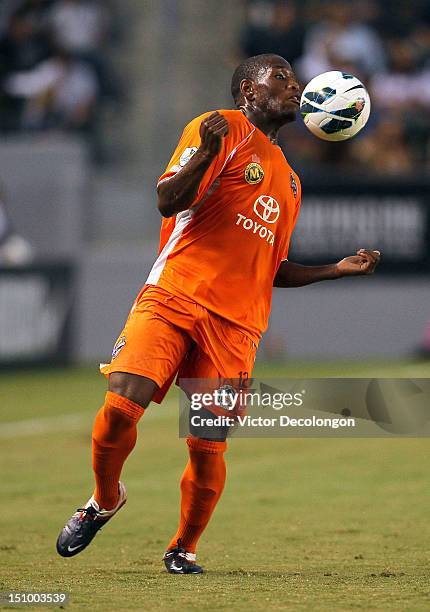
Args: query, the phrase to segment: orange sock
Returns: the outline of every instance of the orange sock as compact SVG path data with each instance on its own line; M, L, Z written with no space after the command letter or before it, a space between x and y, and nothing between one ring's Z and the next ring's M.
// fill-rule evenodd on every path
M96 486L94 494L94 498L102 509L113 509L118 501L118 483L123 464L135 445L137 437L137 423L144 412L144 408L130 400L111 392L107 392L104 404L96 416L93 429L92 440L93 469L95 474Z
M177 544L177 540L181 538L181 545L187 552L195 553L197 543L208 523L224 488L226 473L226 469L223 455L226 449L226 442L216 442L192 437L187 439L189 450L189 460L181 479L181 505L180 522L177 532L169 544L168 549L174 548Z

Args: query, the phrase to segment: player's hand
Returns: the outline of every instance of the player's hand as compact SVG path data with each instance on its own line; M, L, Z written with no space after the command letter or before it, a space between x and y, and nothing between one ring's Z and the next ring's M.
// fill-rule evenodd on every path
M376 250L359 249L356 255L344 258L335 265L340 276L347 276L373 274L379 262L381 254Z
M200 126L200 131L201 143L199 149L200 152L210 157L215 157L220 152L222 144L222 139L228 134L228 123L224 116L217 111L216 111L203 120Z

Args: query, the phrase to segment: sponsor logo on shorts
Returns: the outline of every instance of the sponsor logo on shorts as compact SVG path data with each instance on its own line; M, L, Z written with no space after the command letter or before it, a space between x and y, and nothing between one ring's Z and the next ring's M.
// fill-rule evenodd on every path
M260 164L256 162L252 162L246 166L244 174L245 179L248 183L252 185L260 183L264 177L264 171Z
M186 165L195 153L197 151L197 147L187 147L183 152L179 160L179 164L181 168L182 167Z
M117 341L116 341L112 351L112 360L116 358L119 353L126 343L126 337L124 336L120 336L122 337L119 337Z

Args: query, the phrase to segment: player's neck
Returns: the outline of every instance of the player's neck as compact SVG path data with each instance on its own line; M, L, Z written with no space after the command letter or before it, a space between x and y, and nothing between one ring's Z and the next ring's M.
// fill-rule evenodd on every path
M266 135L272 144L277 145L278 143L278 133L280 128L284 124L277 120L269 119L259 112L261 111L255 112L251 109L245 108L240 108L240 109L250 122Z

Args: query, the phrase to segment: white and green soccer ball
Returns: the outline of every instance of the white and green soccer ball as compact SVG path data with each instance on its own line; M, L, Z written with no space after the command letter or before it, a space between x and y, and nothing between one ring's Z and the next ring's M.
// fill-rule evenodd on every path
M359 79L347 73L339 71L329 71L315 77L307 84L301 96L300 109L306 127L318 138L329 141L343 141L355 136L366 124L370 114L370 98L366 89Z

